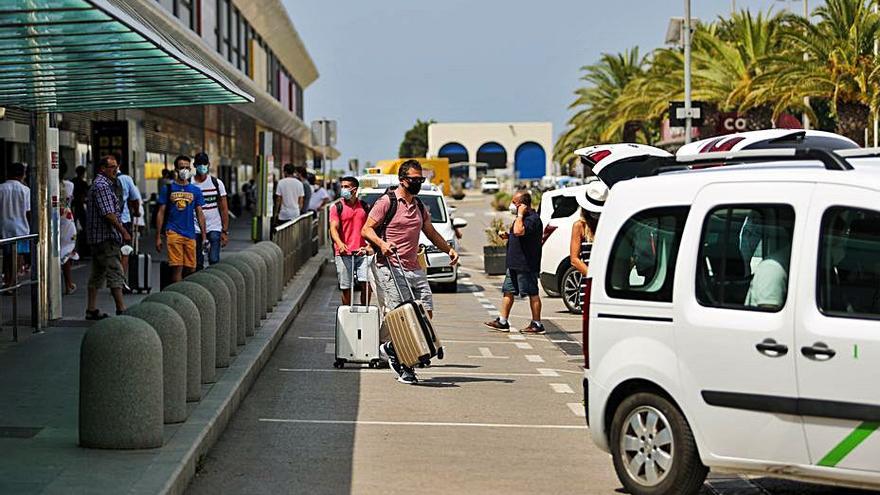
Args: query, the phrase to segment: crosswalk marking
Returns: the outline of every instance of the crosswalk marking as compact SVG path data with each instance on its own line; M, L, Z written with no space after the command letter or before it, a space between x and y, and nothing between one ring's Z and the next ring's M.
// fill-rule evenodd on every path
M488 347L479 347L480 356L468 356L468 358L476 358L497 359L508 359L508 356L495 356Z
M533 349L533 348L530 344L522 342L517 342L516 344L515 342L516 347L520 349L524 349L528 350L529 349Z
M557 393L566 394L574 394L574 390L566 383L550 383L551 388Z
M537 367L537 371L543 376L553 377L557 377L560 376L557 370L552 369L538 368Z
M328 354L335 354L335 344L333 343L327 343L325 347L325 353Z
M260 418L258 422L273 423L308 424L343 425L365 425L388 426L416 426L423 427L427 426L444 427L471 427L496 428L541 429L566 429L581 430L588 429L586 425L535 424L478 423L450 422L406 422L384 421L346 420L289 419L277 418Z
M567 405L575 416L582 417L586 416L583 403L567 403Z
M526 355L525 358L530 362L537 363L541 363L545 362L543 358L541 356L537 355Z
M512 334L507 337L512 340L519 340L523 341L526 340L526 337L520 334Z

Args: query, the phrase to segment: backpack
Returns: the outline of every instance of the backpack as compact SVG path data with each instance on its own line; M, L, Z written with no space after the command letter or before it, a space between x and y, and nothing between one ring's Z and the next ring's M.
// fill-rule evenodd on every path
M388 226L394 218L397 210L398 204L395 192L392 190L385 193L385 197L389 198L390 205L388 210L384 216L381 222L377 224L374 228L377 234L381 239L385 240L385 234ZM416 196L414 196L414 200L418 207L420 212L420 219L423 221L425 214L425 207L422 201Z

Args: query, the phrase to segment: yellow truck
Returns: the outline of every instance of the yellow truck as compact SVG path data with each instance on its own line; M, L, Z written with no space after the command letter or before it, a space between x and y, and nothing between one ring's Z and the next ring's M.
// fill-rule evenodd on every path
M414 158L423 166L423 174L431 183L440 187L445 195L451 195L450 180L450 170L448 158ZM377 162L376 166L368 169L366 173L390 174L397 175L400 165L409 158L401 158L392 160L382 160Z

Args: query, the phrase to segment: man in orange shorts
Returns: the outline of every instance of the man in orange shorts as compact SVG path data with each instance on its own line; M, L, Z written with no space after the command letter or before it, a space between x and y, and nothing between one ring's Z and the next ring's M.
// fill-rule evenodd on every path
M181 281L185 269L188 274L196 268L196 250L205 245L206 239L205 219L202 209L204 201L200 188L190 183L193 174L191 160L186 156L178 156L175 160L176 177L174 182L165 186L159 191L158 200L159 207L156 219L156 225L165 227L157 229L156 248L160 253L162 249L162 238L163 232L167 238L168 256L168 264L172 269L171 282ZM196 218L200 229L200 245L196 243L197 235L195 229Z

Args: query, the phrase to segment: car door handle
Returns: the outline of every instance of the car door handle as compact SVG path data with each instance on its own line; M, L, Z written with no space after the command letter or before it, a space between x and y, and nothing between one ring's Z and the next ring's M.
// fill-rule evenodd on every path
M801 353L809 359L817 361L826 361L831 359L836 355L836 351L828 347L828 345L822 342L817 342L810 346L805 346L801 348Z
M755 347L760 353L770 357L780 357L786 355L788 352L788 346L784 344L781 344L770 337L755 345Z

